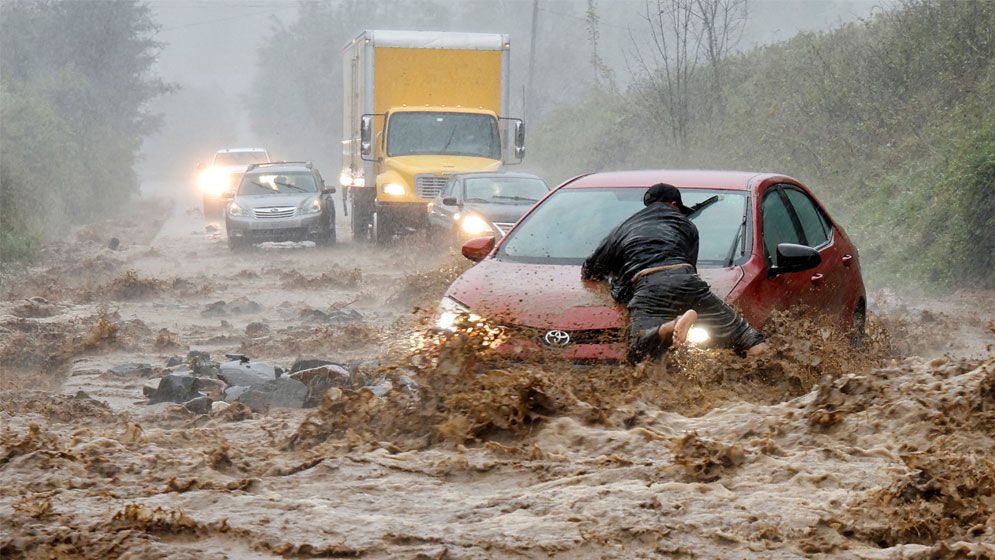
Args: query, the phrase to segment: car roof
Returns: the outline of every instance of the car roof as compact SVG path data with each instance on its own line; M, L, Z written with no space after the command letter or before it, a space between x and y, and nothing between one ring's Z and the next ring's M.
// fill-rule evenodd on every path
M484 178L493 177L500 177L523 178L538 179L542 180L542 178L536 175L528 173L520 172L492 171L483 171L479 172L464 172L451 175L456 178L465 178L480 177Z
M220 154L221 153L244 152L263 152L267 151L263 148L225 148L227 149L218 150L216 153Z
M258 170L270 172L291 171L312 171L314 168L311 162L264 162L251 164L246 171L256 171Z
M673 170L659 169L653 170L618 171L594 173L579 177L565 183L561 188L626 187L636 187L645 188L657 183L668 183L681 188L701 188L739 190L749 190L751 186L768 177L783 177L779 175L763 173L734 171L690 170Z

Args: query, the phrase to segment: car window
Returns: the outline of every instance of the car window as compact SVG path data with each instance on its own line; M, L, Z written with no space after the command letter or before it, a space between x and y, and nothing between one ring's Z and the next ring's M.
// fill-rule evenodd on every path
M776 266L776 248L778 244L785 243L801 244L802 243L795 226L790 211L784 202L777 189L769 189L763 198L761 207L762 217L764 247L767 255L770 259L772 264Z
M238 195L261 195L307 193L313 193L318 192L314 175L308 172L271 172L244 174L238 190Z
M644 207L643 200L644 188L584 188L580 189L562 189L547 198L513 230L501 247L498 257L513 261L558 264L579 264L590 255L609 232L628 217ZM700 189L682 189L682 200L689 206L715 198L691 218L699 232L699 264L705 266L725 266L736 242L746 207L746 198L743 193Z
M799 190L791 188L784 188L783 191L788 198L798 218L808 246L819 247L827 243L829 239L829 231L824 217L814 203L806 194Z

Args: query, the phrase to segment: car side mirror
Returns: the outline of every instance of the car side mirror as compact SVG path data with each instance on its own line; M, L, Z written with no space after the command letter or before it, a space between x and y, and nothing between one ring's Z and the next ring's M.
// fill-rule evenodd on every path
M495 245L495 237L492 236L478 238L472 239L464 243L461 251L464 257L474 262L479 262L489 255Z
M324 186L321 191L321 194L333 194L337 192L335 187L333 186Z
M802 245L786 243L778 244L776 250L777 253L776 266L772 266L769 270L769 276L773 277L780 274L808 270L816 267L821 264L821 256L814 248Z
M236 196L234 191L226 191L222 193L221 194L221 198L228 199L232 199Z
M202 171L206 169L207 169L207 165L205 163L201 162L196 164L196 169Z
M458 206L458 202L456 198L454 197L447 197L442 199L442 205L447 206Z

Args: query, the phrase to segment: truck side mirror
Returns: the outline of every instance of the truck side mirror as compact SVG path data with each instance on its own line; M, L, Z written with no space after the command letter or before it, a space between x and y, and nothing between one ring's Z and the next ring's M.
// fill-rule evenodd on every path
M454 197L447 197L442 199L442 205L447 206L458 206L458 202L456 198Z
M519 120L515 122L514 129L514 145L515 149L514 151L516 159L523 159L525 154L525 126L523 121Z
M360 137L360 153L362 158L368 158L372 155L373 137L373 124L374 115L363 115L361 118Z

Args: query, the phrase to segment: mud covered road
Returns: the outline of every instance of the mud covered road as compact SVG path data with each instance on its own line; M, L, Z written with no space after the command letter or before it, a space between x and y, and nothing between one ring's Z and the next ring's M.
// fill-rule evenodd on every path
M650 367L491 363L463 338L449 342L434 366L411 350L431 308L466 261L415 239L381 251L347 242L333 248L270 246L232 256L219 229L208 229L189 203L138 203L129 218L90 226L45 249L38 267L3 280L0 320L0 556L7 558L258 558L345 557L378 558L994 558L995 547L995 297L971 291L928 302L875 293L870 341L858 351L808 319L783 318L773 330L774 357L747 363L720 353L684 354ZM237 403L200 415L174 403L147 404L142 389L176 368L191 350L207 352L214 361L238 354L285 369L301 358L337 361L365 382L327 391L316 408L253 410Z

